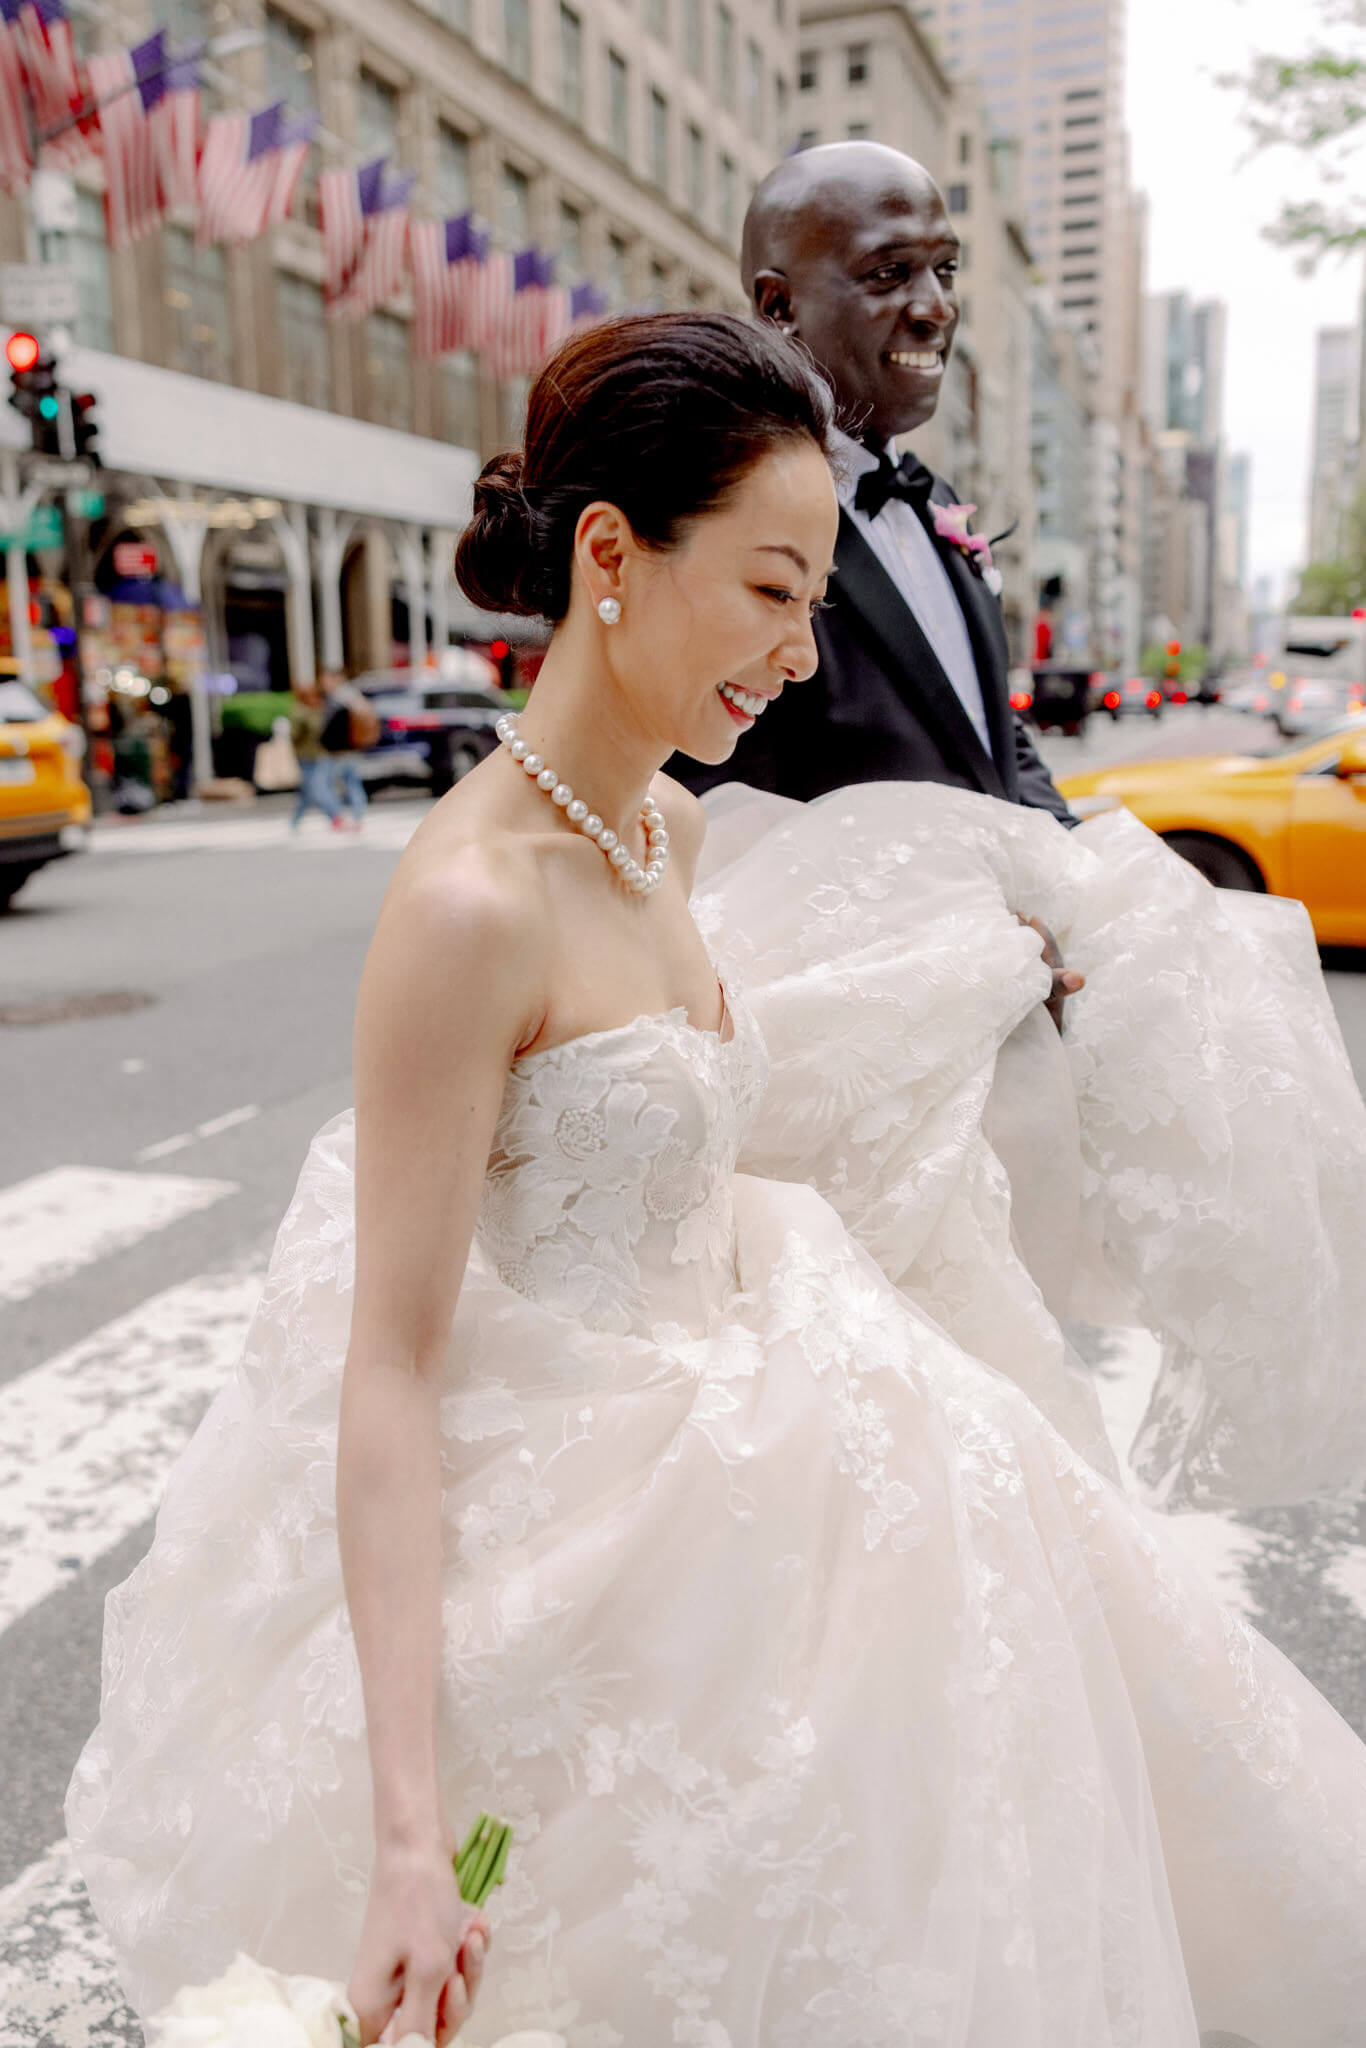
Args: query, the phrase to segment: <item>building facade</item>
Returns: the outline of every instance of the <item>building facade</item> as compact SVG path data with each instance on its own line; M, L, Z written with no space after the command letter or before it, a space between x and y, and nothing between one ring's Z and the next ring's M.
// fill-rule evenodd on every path
M1351 326L1319 330L1316 340L1313 428L1308 507L1308 558L1312 561L1330 561L1340 554L1343 536L1343 521L1357 491L1358 400L1360 391L1362 351L1360 330Z
M1120 662L1135 657L1140 612L1142 443L1135 386L1137 294L1142 261L1142 221L1131 189L1128 139L1123 125L1124 11L1122 0L1081 0L1062 10L1050 0L917 0L916 10L953 82L972 82L994 132L1014 139L1019 149L1020 207L1027 241L1057 318L1073 322L1097 343L1096 430L1092 460L1094 649L1097 659Z
M316 173L383 155L416 176L413 215L437 219L472 208L504 250L535 244L555 257L559 281L596 280L613 306L739 306L737 239L749 192L787 144L797 28L785 0L585 0L177 0L128 9L118 23L121 44L166 23L173 49L233 29L247 45L206 72L206 111L252 109L279 98L322 121L291 219L243 249L198 246L191 219L174 219L128 251L106 246L101 165L94 158L69 177L44 175L23 202L0 200L0 258L69 263L81 291L70 375L97 395L108 508L96 546L131 532L152 541L181 596L204 611L206 666L275 685L412 658L472 625L449 570L479 462L519 433L525 386L498 382L478 358L416 359L407 296L354 323L325 319ZM12 531L23 423L0 407ZM79 18L87 51L108 34Z

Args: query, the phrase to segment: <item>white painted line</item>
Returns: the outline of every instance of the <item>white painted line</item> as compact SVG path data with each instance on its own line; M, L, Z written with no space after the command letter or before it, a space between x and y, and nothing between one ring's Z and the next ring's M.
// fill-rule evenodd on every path
M194 1135L200 1139L206 1139L252 1120L260 1114L259 1105L250 1104L229 1111L196 1126Z
M249 1104L234 1109L199 1124L189 1131L175 1134L145 1147L134 1156L138 1164L150 1163L186 1149L199 1140L207 1139L252 1120L260 1114L259 1105Z
M124 828L105 828L93 834L93 850L97 855L168 854L198 852L235 852L293 850L313 853L357 846L379 852L400 852L431 806L421 799L411 805L385 806L367 811L361 834L334 832L310 815L297 832L292 830L287 815L281 814L265 819L146 822Z
M235 1182L66 1165L0 1190L0 1302L20 1302L55 1281L66 1279L85 1266L237 1191Z
M143 1148L134 1156L138 1164L150 1163L172 1155L187 1148L195 1142L195 1134L191 1132L183 1132L172 1136Z
M149 1299L80 1342L0 1388L0 1630L104 1553L156 1510L170 1470L208 1402L233 1369L259 1295L263 1273L199 1276Z
M4 2041L60 2044L135 2043L142 2035L124 2002L111 1949L96 1920L67 1841L63 1837L0 1893L0 2012L4 2017Z

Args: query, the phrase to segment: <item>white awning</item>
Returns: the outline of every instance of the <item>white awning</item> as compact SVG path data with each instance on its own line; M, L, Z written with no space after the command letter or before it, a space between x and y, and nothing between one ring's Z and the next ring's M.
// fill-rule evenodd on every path
M455 530L467 523L479 457L474 451L78 346L64 358L62 379L71 389L95 393L100 453L107 469ZM0 447L27 449L28 426L10 407L0 405Z

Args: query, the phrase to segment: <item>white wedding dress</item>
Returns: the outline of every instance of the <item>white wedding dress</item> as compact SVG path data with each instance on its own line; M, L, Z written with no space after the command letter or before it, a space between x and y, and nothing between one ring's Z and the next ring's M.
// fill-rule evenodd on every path
M729 993L726 1037L672 1014L645 1017L518 1061L511 1074L450 1349L445 1401L443 1779L456 1832L483 1806L513 1821L517 1838L471 2044L542 2024L580 2048L1190 2048L1213 2029L1271 2048L1359 2048L1366 2035L1366 1748L1289 1662L1217 1601L1152 1509L1123 1490L1057 1317L1070 1304L1158 1329L1165 1361L1135 1456L1149 1495L1164 1502L1303 1498L1366 1475L1364 1118L1297 909L1221 898L1127 818L1064 833L1049 819L951 791L904 785L847 791L810 808L723 797L699 907ZM70 1838L134 2001L145 2013L244 1949L281 1968L347 1976L372 1853L360 1682L338 1565L333 1464L353 1260L351 1116L316 1139L282 1230L245 1356L173 1475L149 1556L107 1605L103 1714L68 1794ZM1016 910L1042 915L1090 977L1061 1042L1037 1009L1048 980Z

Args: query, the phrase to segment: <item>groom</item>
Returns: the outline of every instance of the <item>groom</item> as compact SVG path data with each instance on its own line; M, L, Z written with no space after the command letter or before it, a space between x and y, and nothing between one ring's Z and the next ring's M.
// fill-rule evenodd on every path
M924 168L895 150L870 142L846 142L808 150L784 160L758 187L745 220L742 249L743 282L757 312L805 345L834 389L838 415L859 438L838 434L841 517L828 603L813 628L821 663L815 676L774 702L724 767L710 770L676 758L670 769L696 791L731 778L805 801L852 782L901 779L945 782L1049 811L1066 825L1076 823L1008 700L1008 651L994 571L968 536L951 487L891 444L934 416L959 318L956 284L960 246L937 188Z

